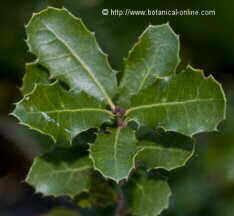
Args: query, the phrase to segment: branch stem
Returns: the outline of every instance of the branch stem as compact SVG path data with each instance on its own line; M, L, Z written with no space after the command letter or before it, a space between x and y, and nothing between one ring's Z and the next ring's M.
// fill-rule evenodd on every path
M115 212L115 216L125 216L126 214L126 206L125 199L123 191L121 187L121 185L118 185L119 194L118 195L118 199L117 206Z

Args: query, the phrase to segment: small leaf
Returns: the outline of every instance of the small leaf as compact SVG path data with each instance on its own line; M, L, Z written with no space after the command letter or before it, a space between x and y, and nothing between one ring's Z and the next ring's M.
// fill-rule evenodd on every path
M106 54L103 53L97 43L93 33L88 30L80 19L75 17L65 9L56 9L50 7L34 15L26 27L27 36L28 36L27 42L31 52L35 54L39 59L39 63L46 67L50 72L52 77L65 81L72 90L80 89L93 96L101 100L106 100L113 109L114 107L111 99L115 94L117 89L116 72L112 70L108 62Z
M151 86L132 98L132 107L126 113L129 119L132 119L136 121L140 124L144 124L153 127L162 127L166 130L178 132L190 136L200 132L217 130L218 124L225 118L226 106L226 101L224 93L220 84L211 76L207 78L203 75L202 71L188 67L186 70L165 80L159 79Z
M174 32L168 24L154 26L150 25L139 38L139 40L130 51L128 57L125 61L125 66L123 78L120 85L121 89L121 94L119 102L122 105L126 105L127 99L149 86L155 82L156 78L162 78L170 75L175 72L176 68L180 61L179 54L179 38Z
M193 140L190 138L180 134L173 132L157 132L154 130L147 129L144 135L148 140L143 140L138 143L138 148L141 149L137 155L136 159L136 163L142 164L149 170L154 169L161 168L165 169L169 171L171 170L185 165L188 160L190 159L193 154L194 150Z
M110 134L104 134L98 136L95 143L91 147L90 152L90 156L94 164L94 168L100 172L103 176L114 180L118 182L123 179L127 179L131 170L135 167L134 160L137 149L136 145L137 141L135 137L135 132L129 128L119 128L115 129L112 129Z
M83 92L76 93L68 92L60 87L59 83L55 83L48 85L38 84L34 91L28 95L16 105L13 115L19 119L21 124L23 124L44 134L46 134L52 137L54 141L58 141L65 145L72 142L73 138L80 133L90 128L94 128L99 127L102 123L111 119L112 115L110 111L103 109L101 103L94 98L87 95Z
M21 91L23 95L25 95L31 92L35 86L36 83L41 83L48 84L49 82L49 77L47 71L40 66L36 63L29 63L27 64L26 65L26 72L23 79L23 84L21 88Z
M163 210L168 208L169 204L169 199L171 195L171 191L169 187L169 186L165 180L158 178L148 178L144 176L140 177L142 178L136 180L130 190L130 207L133 215L136 216L158 216Z
M69 196L73 198L77 195L84 191L88 191L90 184L90 170L92 167L92 163L88 157L80 157L78 152L73 149L66 150L62 149L58 149L46 155L38 157L35 159L26 179L26 182L35 187L36 191L42 193L46 195L60 196L65 195Z

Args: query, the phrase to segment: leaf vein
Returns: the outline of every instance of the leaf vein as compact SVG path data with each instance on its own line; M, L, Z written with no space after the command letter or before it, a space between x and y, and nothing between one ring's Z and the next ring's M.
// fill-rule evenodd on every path
M222 101L222 99L208 98L206 99L193 99L185 101L179 101L167 102L151 104L146 105L142 105L131 108L126 111L125 115L127 115L131 112L141 109L153 108L155 107L166 106L183 105L191 103L204 102L218 101Z
M112 108L114 108L114 105L111 99L108 95L104 88L103 87L100 83L96 78L89 66L85 64L85 63L81 57L77 55L73 49L73 48L70 47L63 38L60 37L49 25L42 21L42 23L47 29L50 32L66 47L71 54L76 60L83 68L88 74L91 79L93 80L96 85L101 91L105 98Z

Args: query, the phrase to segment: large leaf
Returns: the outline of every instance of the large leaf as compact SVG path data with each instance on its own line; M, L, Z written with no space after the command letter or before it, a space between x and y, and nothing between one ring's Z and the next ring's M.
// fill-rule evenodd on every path
M114 107L111 98L115 95L117 87L116 74L111 68L107 60L107 56L102 52L96 41L93 33L88 31L88 30L80 19L76 18L65 9L48 8L34 15L26 27L27 35L28 37L27 42L31 52L35 54L38 57L39 63L46 67L50 72L52 77L65 81L71 89L75 90L78 88L95 97L102 100L106 100L113 109Z
M104 176L112 179L118 182L123 179L127 179L131 170L135 167L134 160L136 153L137 149L136 145L137 141L135 137L135 133L132 129L128 128L118 128L111 130L110 134L104 134L98 136L95 143L91 145L90 154L91 158L93 161L95 169L99 171Z
M144 176L140 177L142 178L136 180L132 186L130 190L130 199L129 197L131 211L134 216L156 216L160 214L163 210L168 208L169 204L169 200L171 193L169 186L166 181L157 177L158 178L151 178Z
M151 86L132 98L132 107L126 113L130 119L134 119L141 124L145 124L151 127L163 127L167 130L178 132L190 136L200 132L217 130L218 123L225 118L226 104L225 96L221 86L211 75L207 79L201 71L188 67L185 71L181 73L164 80L159 79Z
M165 169L169 171L171 170L185 165L186 162L190 159L193 154L194 150L193 140L186 136L173 132L156 131L152 129L146 128L141 128L139 132L140 136L139 138L144 140L138 141L138 148L141 149L138 154L136 158L136 162L141 165L143 164L148 170L154 169L161 168Z
M136 94L143 89L154 83L156 78L162 78L166 76L170 75L175 72L176 68L180 61L179 54L179 38L173 31L168 24L154 26L150 25L139 38L139 40L130 51L128 57L125 61L125 66L123 78L120 85L121 89L121 94L119 102L123 105L128 101L125 101L131 97L129 96Z
M21 88L21 91L23 95L25 95L31 92L35 86L36 83L41 83L48 84L49 82L49 77L47 71L36 63L30 63L26 64L26 72L23 79L23 84Z
M25 125L40 132L48 135L52 137L54 141L58 141L63 144L71 143L73 138L78 134L90 128L98 127L104 122L110 119L113 114L109 111L103 109L101 103L94 98L89 96L85 92L74 93L66 91L57 83L54 83L50 85L38 84L34 91L18 103L13 113L20 121L20 123Z
M90 186L90 169L92 168L92 164L90 160L87 156L83 157L80 157L78 152L73 149L66 150L62 149L57 149L57 150L46 155L38 157L35 159L26 179L26 182L35 187L36 192L44 193L42 194L46 195L50 195L57 196L66 195L72 197L72 198L78 194L84 191L88 191Z

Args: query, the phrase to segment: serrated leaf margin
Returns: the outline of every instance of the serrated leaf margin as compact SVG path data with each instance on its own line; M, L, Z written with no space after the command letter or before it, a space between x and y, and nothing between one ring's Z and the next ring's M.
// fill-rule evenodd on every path
M205 76L204 71L205 70L200 69L196 69L194 68L190 65L189 64L186 68L186 69L190 69L195 71L201 75L204 80L210 80L216 84L219 88L224 100L224 110L222 118L220 121L218 121L212 130L205 131L205 132L219 131L218 130L218 125L223 121L226 119L226 111L227 101L225 93L222 87L222 84L215 79L213 75L211 75ZM132 118L128 118L128 114L134 110L135 110L135 107L133 107L126 110L125 115L127 121L135 121L138 125L139 128L141 125L141 123L137 120L139 119ZM194 135L199 133L204 132L204 131L197 131L189 135L189 137L193 137ZM159 126L166 132L169 132L172 131L168 129L163 126ZM188 136L187 134L184 134L180 132L178 133ZM144 106L143 104L142 106Z
M50 6L36 13L33 13L33 14L29 21L25 26L26 30L33 20L35 16L38 16L52 9L58 11L56 12L63 11L67 13L67 14L71 16L74 20L79 22L87 33L94 39L96 46L98 50L104 57L108 68L114 72L115 72L115 76L118 72L118 71L112 69L110 64L108 60L108 56L100 47L95 36L95 32L90 31L86 26L82 20L81 18L77 17L74 15L64 7L60 8L56 8ZM112 110L116 109L115 108L115 106L111 99L105 90L99 82L98 80L99 86L100 87L101 85L101 91L106 99ZM25 41L29 49L29 52L34 54L32 50L32 48L29 42L29 40L28 35ZM37 58L35 61L35 63L39 63L39 59ZM50 76L50 79L55 78L52 76ZM117 89L118 91L118 88Z
M139 150L137 149L135 154L133 155L132 160L132 166L128 173L124 178L120 179L116 179L110 176L104 174L101 169L99 169L96 165L95 160L92 156L91 151L91 146L94 145L95 145L95 143L93 144L89 144L89 157L91 160L92 161L94 170L95 170L102 174L103 177L107 180L107 179L111 179L112 180L118 184L120 184L121 181L124 180L128 181L128 179L130 176L131 172L135 169L136 169L135 159L137 155ZM135 135L136 142L137 144L137 140ZM134 134L136 134L136 131L134 131Z

